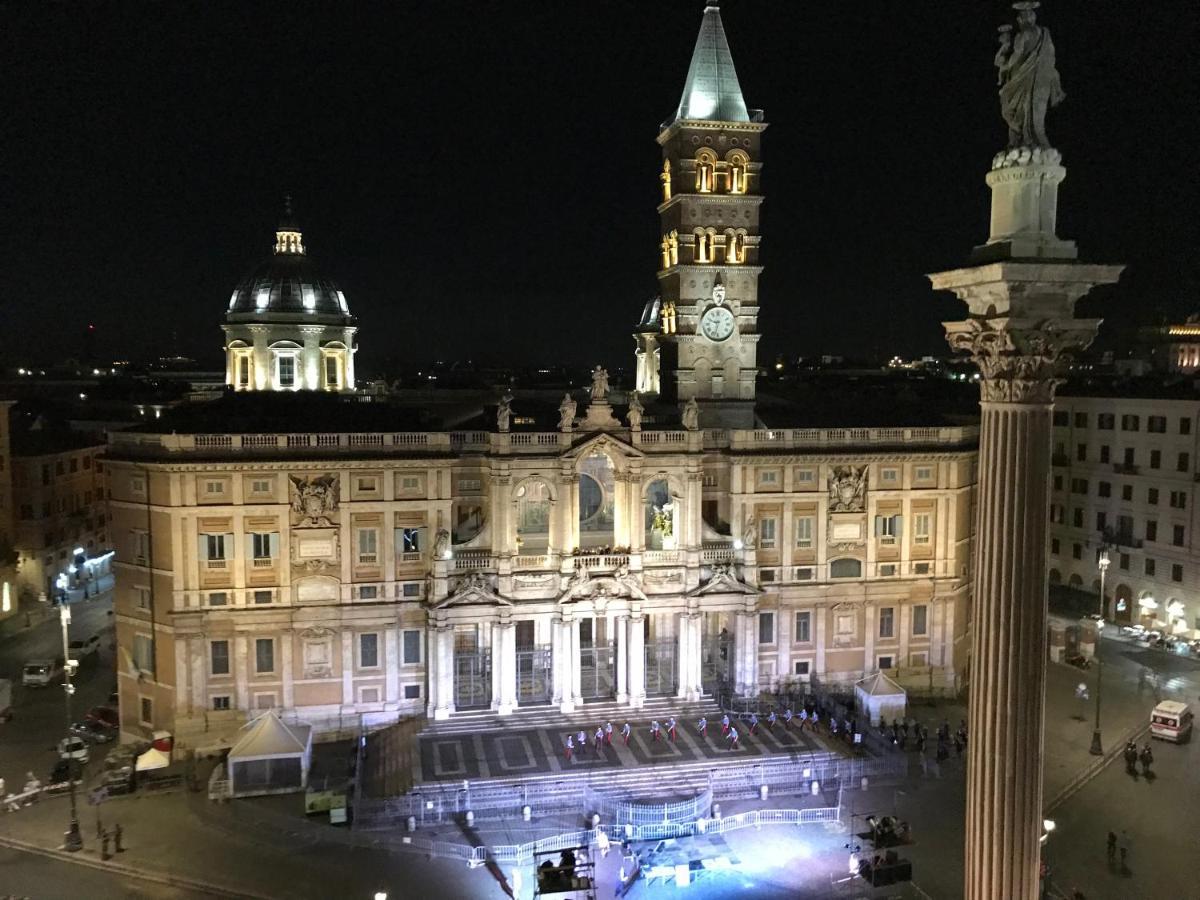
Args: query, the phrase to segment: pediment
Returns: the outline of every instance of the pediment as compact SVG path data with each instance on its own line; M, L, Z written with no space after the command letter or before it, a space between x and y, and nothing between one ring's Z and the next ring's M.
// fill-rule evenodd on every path
M459 579L452 587L448 595L433 605L436 609L458 606L512 607L513 603L499 594L492 585L490 577L479 573L475 573Z
M585 436L562 454L562 458L569 459L577 459L586 456L595 451L609 452L627 458L636 458L641 459L645 457L645 453L626 441L606 432L598 432Z
M738 579L732 568L725 566L714 566L712 575L708 580L689 592L687 596L701 596L717 594L762 595L761 590Z
M564 604L575 600L592 599L597 597L610 598L626 597L644 601L648 599L643 589L638 575L624 571L619 571L613 575L598 575L594 577L588 576L582 568L569 583L559 598L559 603Z

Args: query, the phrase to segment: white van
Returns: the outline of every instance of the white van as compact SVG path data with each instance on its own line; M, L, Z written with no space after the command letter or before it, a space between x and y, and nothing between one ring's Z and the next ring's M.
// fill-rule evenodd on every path
M22 685L27 686L43 687L49 685L62 667L58 660L48 659L31 659L25 663L22 675Z
M1152 737L1179 743L1187 741L1190 737L1193 726L1193 715L1188 704L1178 701L1162 701L1152 711L1150 731Z

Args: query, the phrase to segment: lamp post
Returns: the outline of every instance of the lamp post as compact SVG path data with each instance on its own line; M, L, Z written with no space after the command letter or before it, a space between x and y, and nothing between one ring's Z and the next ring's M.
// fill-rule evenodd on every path
M1103 635L1103 619L1106 609L1104 595L1106 572L1110 564L1108 550L1101 550L1098 561L1098 565L1100 576L1100 585L1099 606L1101 618L1098 628L1095 655L1097 663L1097 675L1094 729L1090 749L1090 754L1098 756L1103 755L1100 719L1102 672L1102 664L1101 650Z
M71 700L74 690L71 680L72 670L72 661L69 657L68 627L71 621L70 607L64 598L60 608L64 661L64 690L67 745L69 754L72 719L72 704ZM70 803L70 825L64 837L64 849L71 852L76 852L82 849L82 840L76 805L74 757L68 754L67 766Z

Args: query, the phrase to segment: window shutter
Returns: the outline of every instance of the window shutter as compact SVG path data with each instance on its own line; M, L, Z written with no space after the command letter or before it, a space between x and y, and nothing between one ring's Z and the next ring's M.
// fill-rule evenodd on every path
M246 536L246 549L245 553L246 559L251 560L254 558L254 533L248 533Z
M903 515L898 515L894 517L895 521L895 536L898 542L902 538L903 528Z
M272 559L279 559L279 548L280 536L278 532L273 532L269 536L270 555Z
M208 560L208 555L207 534L200 534L198 537L198 560Z
M874 520L874 533L876 537L881 536L883 529L883 517L877 515Z
M404 543L403 536L404 532L402 528L394 528L394 551L397 558L399 559L404 551Z
M232 533L227 533L224 537L224 544L227 559L232 559L235 553L235 543L234 545L235 535Z

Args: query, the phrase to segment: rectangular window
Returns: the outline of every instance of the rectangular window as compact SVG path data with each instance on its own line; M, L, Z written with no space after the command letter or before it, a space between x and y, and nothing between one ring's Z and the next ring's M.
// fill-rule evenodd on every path
M278 356L278 379L281 387L293 387L295 384L295 358L289 355Z
M814 579L815 573L813 567L796 567L794 571L794 580L799 581L810 581Z
M816 475L815 470L811 469L797 469L795 472L795 478L797 489L805 490L810 489L815 485Z
M253 593L253 601L255 605L265 604L269 604L273 602L273 591L269 590L255 590Z
M1147 493L1147 504L1156 505L1159 501L1159 492L1157 488L1148 488Z
M251 533L252 556L256 563L261 560L269 561L273 559L278 540L277 535L270 533Z
M916 467L914 476L916 481L925 482L933 479L933 468L925 465Z
M1183 582L1183 566L1180 564L1172 564L1172 582Z
M149 635L138 634L134 635L133 651L133 662L139 670L145 672L152 672L154 663L153 642Z
M251 483L251 493L258 495L269 495L272 491L270 480L253 480Z
M1122 502L1132 502L1133 498L1133 489L1132 485L1127 484L1122 486Z
M796 548L807 549L813 547L813 535L814 517L810 516L798 516L795 521L796 543Z
M1087 457L1087 447L1086 443L1077 444L1076 455L1077 461L1086 461Z
M1096 531L1103 531L1107 526L1107 515L1105 511L1098 511L1096 515Z
M135 595L137 608L144 610L150 609L151 601L150 589L147 587L135 587Z
M260 638L255 640L255 656L256 672L260 674L274 673L274 640L269 638Z
M1053 425L1056 427L1067 427L1069 424L1068 412L1064 410L1055 410L1053 414Z
M357 478L357 491L364 493L374 492L378 490L378 482L376 478L372 477L360 477Z
M877 660L877 667L881 670L891 670L894 666L894 657L890 655L880 655Z
M1157 469L1161 468L1161 451L1159 450L1155 449L1150 451L1149 465L1151 469Z
M421 491L421 476L401 476L400 483L401 492L406 494L417 493Z
M365 633L359 635L359 668L377 668L379 665L378 642L379 635L375 633Z
M419 582L405 582L402 586L402 596L405 598L421 598L423 594L423 585Z
M1098 484L1098 496L1106 498L1111 496L1111 483L1104 481L1100 481Z
M1074 543L1072 549L1072 554L1074 559L1078 560L1082 560L1082 547L1079 543Z
M1058 538L1051 538L1051 553L1054 555L1058 555L1060 552L1060 542Z
M1097 428L1103 430L1114 430L1115 417L1114 414L1108 413L1099 413L1097 416Z
M210 644L210 675L230 675L230 665L229 644L228 640L212 640Z
M1083 528L1083 508L1074 508L1072 511L1072 516L1073 526L1077 528Z
M421 686L418 684L406 684L403 689L404 695L404 699L411 700L420 699L421 695Z
M229 695L215 695L211 698L212 708L215 711L225 711L231 709L231 699Z
M1149 577L1153 577L1155 574L1156 564L1154 559L1150 558L1146 558L1144 561L1144 574Z
M1077 478L1073 478L1071 482L1071 492L1074 493L1087 495L1088 491L1088 483L1087 479Z
M1130 414L1122 415L1121 424L1122 431L1130 431L1134 432L1139 431L1140 421L1139 416Z
M802 661L797 660L793 664L793 674L796 676L808 676L810 673L810 662L806 660Z
M1135 448L1124 448L1123 453L1123 462L1125 466L1130 467L1135 465Z
M1074 424L1076 428L1084 429L1087 428L1087 413L1083 412L1076 412L1074 415Z
M912 631L913 636L922 636L927 634L928 618L928 606L924 604L913 606Z
M1191 431L1191 419L1186 417L1181 417L1179 420L1178 434L1183 435L1188 435Z
M1177 524L1173 526L1173 536L1172 543L1176 546L1184 546L1185 540L1185 526Z
M759 547L762 549L774 549L776 546L776 519L773 517L765 517L759 521Z
M775 641L774 626L774 613L768 612L759 612L759 644L773 644Z
M766 486L776 486L778 483L778 470L772 469L760 469L758 472L759 484Z
M880 638L890 638L894 636L894 616L895 610L891 607L882 607L879 611L879 631L878 633Z
M141 696L139 705L140 723L147 726L153 727L153 702L151 697Z
M898 515L890 516L877 516L875 520L875 529L876 535L883 544L893 544L897 542L901 534L902 528L902 517Z
M1109 445L1101 445L1100 450L1100 463L1106 464L1110 462L1111 451Z
M889 487L895 487L899 481L899 470L895 468L883 468L881 471L881 481Z
M1122 570L1128 571L1130 567L1130 556L1126 553L1121 553L1119 556L1119 568Z
M878 575L881 577L894 577L897 573L897 566L893 563L889 563L887 564L880 564L878 567Z
M210 563L217 562L224 562L226 558L225 534L207 534L202 536L205 547L205 557Z
M807 643L811 642L811 618L812 614L809 610L795 613L795 622L794 643Z
M358 530L358 563L372 565L378 563L378 531L373 528L363 528Z
M1063 477L1056 473L1053 477L1053 491L1061 491L1063 488Z
M421 528L404 528L402 531L402 553L420 553L422 547Z
M1166 433L1166 416L1152 416L1147 416L1147 431L1151 433Z
M458 480L459 493L478 493L481 489L481 480L477 478L473 479L462 478Z
M1189 471L1190 465L1190 458L1188 452L1179 452L1177 458L1177 471L1185 473Z
M205 491L206 495L219 495L224 493L224 482L220 480L205 480Z
M213 592L208 595L208 605L211 607L228 606L228 594L225 592Z
M1172 508L1181 509L1186 509L1187 495L1185 491L1171 491L1169 498L1169 504Z
M374 600L378 598L378 587L373 585L359 587L358 596L360 600Z
M1147 520L1145 528L1145 540L1152 542L1157 540L1157 524L1156 520Z
M417 665L421 663L421 639L422 633L418 630L405 630L402 634L403 656L402 661L404 665Z

